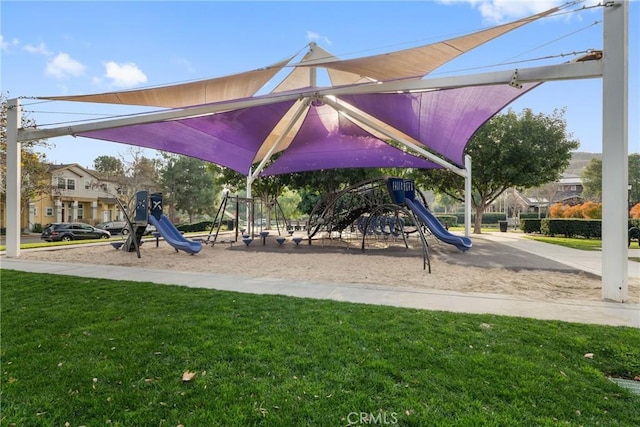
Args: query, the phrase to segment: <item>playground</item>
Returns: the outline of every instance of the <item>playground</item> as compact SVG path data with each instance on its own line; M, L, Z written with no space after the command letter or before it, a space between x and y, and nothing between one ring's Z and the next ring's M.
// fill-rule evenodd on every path
M116 267L134 267L154 271L176 271L212 273L212 281L226 281L232 283L235 278L290 281L303 287L315 283L340 283L371 287L429 290L446 290L469 293L496 294L510 295L530 300L550 301L560 299L601 301L600 277L552 260L514 249L498 240L504 237L499 233L475 236L473 249L464 253L453 246L429 239L432 269L431 273L420 268L422 250L417 237L409 237L409 249L400 246L368 249L363 253L358 246L359 241L350 246L344 241L319 239L308 245L305 241L297 245L291 240L297 235L306 236L306 232L297 232L281 245L276 241L276 234L266 237L264 246L259 240L246 247L242 242L204 246L195 257L178 251L161 239L157 248L154 240L146 241L141 247L142 257L137 259L136 254L114 249L109 243L60 248L56 250L25 250L20 259L89 265L114 266L114 278L126 278L126 270ZM630 278L630 303L640 303L640 280ZM254 292L261 292L257 281Z

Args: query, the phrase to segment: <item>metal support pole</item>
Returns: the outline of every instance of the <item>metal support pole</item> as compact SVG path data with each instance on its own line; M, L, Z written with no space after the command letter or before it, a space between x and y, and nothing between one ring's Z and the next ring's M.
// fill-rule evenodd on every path
M603 124L602 177L603 196L602 201L602 299L620 302L628 301L628 244L627 240L628 226L627 195L628 181L628 1L614 1L611 6L605 6L603 13Z
M20 218L21 196L21 144L18 140L18 129L21 123L21 108L19 99L11 99L6 102L8 106L6 131L7 137L7 149L6 198L6 253L7 257L19 257L20 253L21 217Z
M471 215L472 195L472 164L471 157L467 154L465 157L465 168L466 172L465 181L465 209L464 214L465 236L468 237L470 236L471 225L471 221L472 213Z

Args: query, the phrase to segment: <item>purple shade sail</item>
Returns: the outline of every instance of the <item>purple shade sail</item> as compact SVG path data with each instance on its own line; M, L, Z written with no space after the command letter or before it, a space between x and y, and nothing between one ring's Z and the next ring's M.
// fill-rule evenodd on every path
M432 151L440 154L461 167L464 165L464 150L469 140L479 127L510 103L541 83L529 83L518 89L505 84L486 86L468 87L440 90L418 93L388 93L340 96L342 100L362 110L420 142Z
M395 128L424 145L427 150L440 155L458 165L463 166L464 147L478 128L508 104L540 83L530 83L519 89L504 85L469 87L414 93L387 93L343 95L339 99ZM267 138L293 105L295 100L275 101L271 104L258 105L230 111L182 119L85 132L79 136L128 144L190 156L221 165L248 175L256 157ZM305 171L342 168L395 167L429 168L440 167L428 160L407 153L380 140L327 105L313 101L297 133L291 142L261 175L274 175ZM300 97L309 96L308 90L300 90Z
M300 129L290 145L261 175L276 175L297 172L342 168L393 167L436 168L441 167L432 162L406 153L378 139L327 105L312 105L309 110Z
M180 154L200 159L228 167L245 175L249 173L254 157L264 140L270 133L275 125L293 104L294 100L253 107L199 117L122 127L81 133L80 136L97 139L128 144Z

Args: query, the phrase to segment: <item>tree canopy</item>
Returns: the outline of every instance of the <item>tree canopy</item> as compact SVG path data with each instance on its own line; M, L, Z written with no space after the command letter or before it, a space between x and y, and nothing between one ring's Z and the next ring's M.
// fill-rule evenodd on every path
M476 211L474 233L480 233L481 220L486 207L492 203L507 189L512 187L522 189L536 187L548 182L556 181L568 165L571 158L571 152L580 146L567 132L563 110L555 110L550 116L543 113L536 114L530 109L524 109L519 115L510 110L503 114L496 115L476 132L466 147L465 152L472 157L472 207ZM449 171L437 169L416 171L416 182L424 188L432 188L438 192L446 194L460 201L464 201L464 179Z
M214 210L215 192L214 186L215 182L213 173L206 162L195 158L175 155L166 155L166 161L161 172L161 181L164 191L163 198L170 210L170 217L173 217L173 208L186 211L191 222L195 214L207 213L211 214Z
M602 159L592 159L582 172L583 188L583 198L594 201L602 201ZM629 193L629 201L632 205L640 201L640 154L635 153L628 155L628 182L631 187Z
M40 148L44 148L51 145L48 140L30 140L21 144L21 192L22 210L26 209L31 201L36 197L48 192L52 191L53 187L48 172L49 168L46 159L46 155L37 151ZM8 104L7 99L4 95L0 95L1 104L0 121L0 198L4 203L6 196L6 180L5 182L7 163L7 120ZM22 128L37 128L36 121L23 114L21 124Z

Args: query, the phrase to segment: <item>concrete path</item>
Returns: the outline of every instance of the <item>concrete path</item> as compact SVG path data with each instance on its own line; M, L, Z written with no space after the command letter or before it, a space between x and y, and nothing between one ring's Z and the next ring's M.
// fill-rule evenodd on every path
M272 294L404 307L411 308L466 313L485 313L542 319L619 326L628 326L640 328L640 304L625 304L601 301L565 300L543 301L530 300L502 294L463 293L450 291L402 289L359 285L273 279L262 279L207 273L156 270L137 268L34 261L2 257L1 268L24 271L120 280L139 281L260 294ZM507 246L514 255L520 258L527 253L594 274L601 274L601 258L599 252L581 251L524 239L517 233L488 233L473 238L494 241ZM639 263L630 262L629 276L639 277Z

